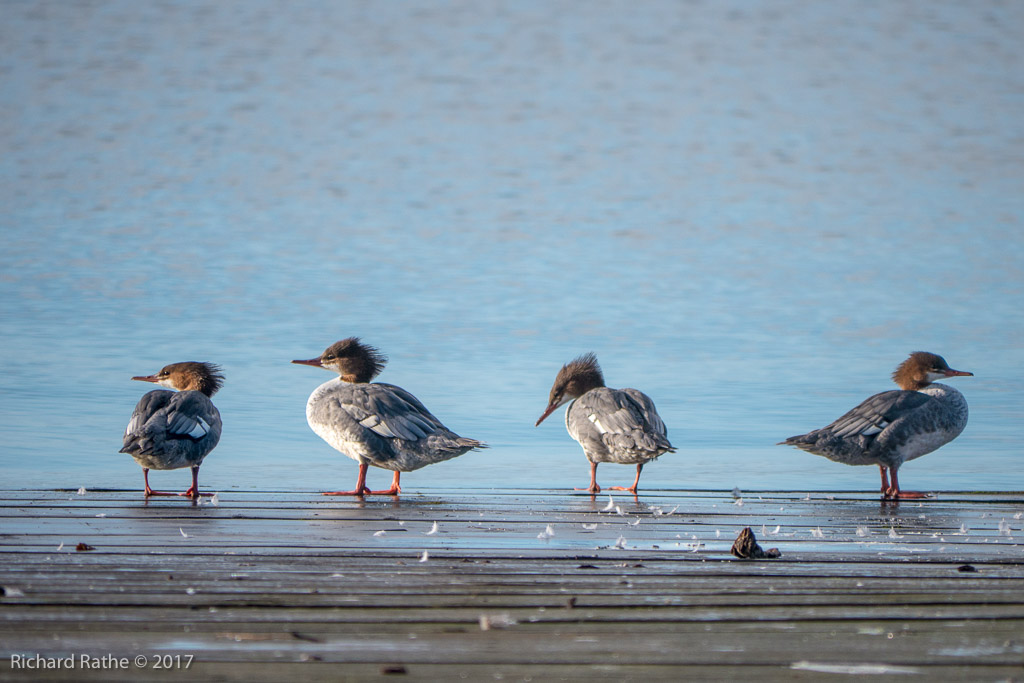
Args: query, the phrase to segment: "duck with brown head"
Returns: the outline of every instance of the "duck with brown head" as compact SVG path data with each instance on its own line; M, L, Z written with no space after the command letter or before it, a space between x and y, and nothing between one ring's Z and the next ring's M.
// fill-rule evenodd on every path
M198 488L198 471L202 462L218 443L222 429L221 416L210 399L222 386L224 378L216 365L200 362L182 362L167 365L154 375L132 377L133 380L155 383L173 390L153 390L144 395L135 408L123 438L123 446L120 452L129 454L143 467L146 496L161 495L176 495L152 490L148 481L149 469L163 470L190 467L192 471L192 486L181 495L196 498L200 495Z
M319 386L308 399L306 409L307 421L313 431L333 447L359 463L356 487L350 491L326 492L322 495L357 495L376 494L397 495L401 490L399 484L401 473L456 457L474 449L487 448L482 442L458 436L448 429L409 392L390 384L370 382L383 370L387 360L377 349L352 336L333 344L314 359L291 361L297 364L319 367L335 372L340 376ZM364 481L370 465L394 471L391 488L381 491L371 491Z
M591 478L590 485L586 490L594 495L602 489L596 482L597 463L637 464L636 477L631 487L611 487L612 490L624 490L636 494L643 465L665 453L675 451L667 438L667 429L650 398L638 390L629 388L620 390L607 388L595 355L587 352L562 367L558 373L550 392L548 406L535 424L538 425L560 406L572 401L566 412L566 426L569 433L582 447L590 463Z
M933 451L957 437L965 428L968 418L968 408L964 396L953 387L935 381L941 378L973 375L969 372L953 370L941 356L927 352L914 352L898 366L892 377L901 389L883 392L872 396L827 426L809 433L788 438L779 445L789 445L849 465L878 465L881 475L881 491L884 498L891 499L926 497L923 493L901 490L897 472L904 463Z

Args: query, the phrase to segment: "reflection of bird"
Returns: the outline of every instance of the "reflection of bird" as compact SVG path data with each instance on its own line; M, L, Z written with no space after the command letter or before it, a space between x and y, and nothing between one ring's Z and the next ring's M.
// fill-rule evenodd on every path
M165 366L159 373L149 376L136 376L131 379L159 384L178 391L154 390L144 395L137 405L125 432L121 452L130 454L143 467L146 495L175 495L151 490L148 481L149 469L163 470L192 467L192 485L186 492L178 495L198 497L198 471L203 460L218 443L222 429L221 416L209 398L222 386L224 379L216 365L198 362L182 362Z
M849 465L878 465L881 472L881 490L888 499L924 497L920 493L900 490L896 472L903 463L931 452L957 437L965 428L968 418L968 408L964 396L953 387L935 382L939 377L972 376L970 372L952 370L941 356L925 352L915 352L895 369L893 380L902 388L876 394L824 428L789 438L782 443ZM891 486L886 471L891 474Z
M604 462L637 465L636 479L630 487L610 487L614 490L624 490L636 493L641 471L645 463L674 450L667 438L667 430L651 399L640 391L630 388L618 390L605 387L603 376L594 353L587 353L564 365L557 375L550 393L547 409L537 421L537 426L560 406L573 400L566 412L566 424L568 432L582 447L591 465L591 484L586 490L595 494L602 489L596 482L597 464Z
M353 337L342 340L330 346L317 358L291 362L319 367L337 372L340 376L321 385L310 395L306 408L307 420L313 431L333 447L359 463L359 473L354 491L327 492L323 495L399 494L400 473L456 457L473 449L486 447L482 442L458 436L449 430L410 393L396 386L370 382L384 367L386 359L378 350ZM391 489L384 491L372 491L364 484L369 465L394 471Z

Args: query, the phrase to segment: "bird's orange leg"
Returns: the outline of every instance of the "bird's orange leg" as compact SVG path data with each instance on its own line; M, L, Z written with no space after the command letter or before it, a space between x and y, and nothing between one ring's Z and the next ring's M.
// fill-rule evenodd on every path
M643 464L637 464L637 470L636 477L631 487L627 487L615 486L609 488L612 490L617 490L628 491L636 495L638 488L638 484L640 476L643 466Z
M881 491L883 495L888 496L889 486L890 488L889 481L886 467L882 465L879 465L880 472L881 476Z
M144 476L145 488L144 493L145 497L156 496L171 496L178 495L173 493L156 491L152 490L148 482L148 476L149 468L143 468Z
M597 462L592 462L590 468L591 466L591 482L589 487L585 489L575 488L573 490L585 490L593 494L599 493L601 491L601 487L597 484L596 479Z
M401 491L399 484L400 475L400 471L395 471L390 489L383 491L373 491L370 493L377 495L398 495Z
M890 468L892 485L887 491L886 496L894 500L905 499L916 499L927 498L929 494L913 491L905 491L900 489L897 474L897 468Z
M356 488L351 491L343 491L325 492L321 495L335 496L350 495L363 497L366 494L372 493L365 483L368 465L360 462L359 467Z
M185 492L178 494L179 496L190 497L194 499L204 495L209 496L214 495L209 493L199 493L198 488L198 476L199 466L192 466L192 486Z

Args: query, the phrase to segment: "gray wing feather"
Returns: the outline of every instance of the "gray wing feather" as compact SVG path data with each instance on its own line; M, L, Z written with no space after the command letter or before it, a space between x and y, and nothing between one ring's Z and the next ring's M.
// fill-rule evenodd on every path
M346 442L358 455L357 460L388 469L407 471L455 457L475 448L487 447L478 441L461 437L449 430L410 393L398 387L381 383L353 384L337 383L312 408L310 423L314 430L338 449L346 453ZM340 438L331 439L333 434Z
M617 390L601 388L586 393L575 402L567 423L571 435L584 446L585 451L596 446L598 440L609 453L623 456L652 457L674 450L667 438L667 431L650 398L635 389Z
M825 427L808 433L787 438L783 443L797 447L812 453L850 464L867 464L875 461L878 457L876 445L880 439L890 439L894 429L892 424L934 402L933 397L914 391L890 390L872 396Z
M154 390L144 395L135 408L126 430L121 451L138 457L145 456L153 458L143 466L161 466L171 468L200 462L218 443L222 428L220 415L207 396L195 391L174 392L165 390Z
M894 390L873 395L820 431L829 431L835 437L843 438L861 436L871 437L877 435L893 422L932 400L929 396L913 391Z
M644 420L650 425L650 430L663 436L667 436L667 428L657 411L653 402L647 395L635 389L628 388L621 390L631 397L639 406Z
M155 390L146 393L138 402L133 412L124 434L124 445L128 445L130 436L140 435L147 420L166 406L175 393L169 390Z
M341 403L342 408L364 427L383 437L414 441L422 439L445 427L418 400L406 391L392 385L378 383L365 385L365 391L350 392Z

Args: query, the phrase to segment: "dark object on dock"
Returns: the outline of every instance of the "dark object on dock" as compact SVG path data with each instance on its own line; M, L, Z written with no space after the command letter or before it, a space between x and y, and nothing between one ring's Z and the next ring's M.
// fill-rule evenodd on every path
M745 527L738 536L731 549L731 553L739 559L769 559L781 557L780 551L776 548L772 548L766 551L761 548L757 542L756 538L750 527Z
M83 542L79 542L74 550L79 551L91 551L96 548Z

